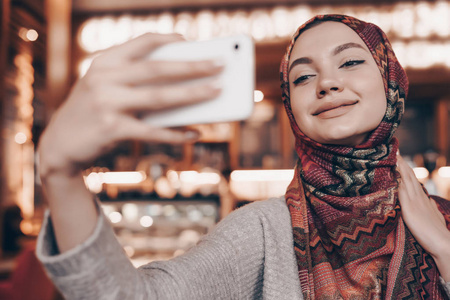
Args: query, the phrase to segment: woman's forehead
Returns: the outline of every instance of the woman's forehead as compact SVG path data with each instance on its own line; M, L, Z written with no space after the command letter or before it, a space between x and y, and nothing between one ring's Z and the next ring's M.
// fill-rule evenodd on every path
M290 60L300 57L308 57L312 55L333 55L333 51L340 46L349 43L359 44L365 50L369 53L370 52L367 46L354 30L342 23L331 21L326 21L306 30L300 34L294 45L291 53Z

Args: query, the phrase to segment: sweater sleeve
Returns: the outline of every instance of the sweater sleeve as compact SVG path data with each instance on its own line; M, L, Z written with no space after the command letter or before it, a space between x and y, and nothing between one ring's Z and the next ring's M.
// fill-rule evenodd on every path
M450 298L450 282L445 282L445 280L441 277L440 276L440 281L444 290L449 298Z
M37 255L43 264L48 274L67 300L76 299L238 299L257 298L262 292L262 280L264 260L263 233L257 217L252 217L252 211L244 207L231 214L217 225L213 231L202 239L198 245L183 255L168 261L153 262L137 269L132 265L115 236L112 228L106 217L100 212L97 225L93 233L85 242L70 250L60 254L57 250L51 219L47 212L37 244Z

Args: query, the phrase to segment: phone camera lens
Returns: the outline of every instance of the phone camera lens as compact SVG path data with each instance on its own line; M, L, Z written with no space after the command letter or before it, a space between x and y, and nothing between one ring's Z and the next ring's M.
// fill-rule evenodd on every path
M239 44L235 44L234 47L236 51L239 50Z

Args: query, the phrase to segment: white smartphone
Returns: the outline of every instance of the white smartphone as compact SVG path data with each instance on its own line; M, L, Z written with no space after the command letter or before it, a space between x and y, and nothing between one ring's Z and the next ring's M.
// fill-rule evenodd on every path
M223 89L218 97L209 101L157 112L145 114L143 119L150 124L159 127L173 127L197 124L202 124L243 120L251 115L254 104L255 71L254 44L252 39L245 35L238 35L214 39L206 41L173 43L162 46L151 53L148 58L154 60L184 60L221 59L225 64L224 71L217 77Z

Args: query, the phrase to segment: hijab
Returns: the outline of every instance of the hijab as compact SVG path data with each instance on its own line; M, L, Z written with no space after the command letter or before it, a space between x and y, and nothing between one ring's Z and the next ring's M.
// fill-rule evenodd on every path
M393 135L399 125L404 111L404 104L408 91L408 80L405 72L399 63L384 32L376 25L343 15L318 15L302 25L293 36L280 67L282 98L295 138L295 148L299 158L296 165L294 178L287 189L285 197L291 218L300 285L305 299L445 299L439 280L439 274L433 259L415 239L403 222L398 197L399 174L396 170L396 154L398 150L398 141ZM290 103L288 70L291 51L300 34L314 25L326 21L341 22L355 31L369 49L382 75L387 103L385 115L377 128L370 133L364 142L355 146L327 145L316 142L302 133L295 120ZM439 208L450 214L450 204L438 201Z

